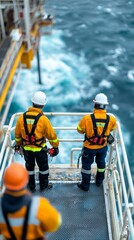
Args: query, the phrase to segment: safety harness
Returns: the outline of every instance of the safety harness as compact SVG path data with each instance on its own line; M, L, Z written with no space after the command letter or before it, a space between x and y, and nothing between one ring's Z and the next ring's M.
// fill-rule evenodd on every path
M26 240L27 229L28 225L28 220L30 208L32 199L30 198L27 199L27 205L26 203L27 208L24 220L23 227L22 236L21 240ZM15 235L8 219L7 213L3 206L3 201L1 202L3 215L7 226L9 232L12 240L17 240L16 236Z
M22 229L22 235L21 240L26 240L26 238L28 227L28 223L30 208L32 202L32 198L30 197L27 198L26 207L27 207L25 216L24 217L24 221ZM4 207L3 206L3 200L2 198L1 205L1 206L3 214L6 224L8 230L10 234L11 238L7 239L8 240L17 240L17 239L12 228L8 219L8 213ZM44 237L39 237L41 238L37 238L34 240L46 240L46 238Z
M23 145L34 145L40 147L41 147L41 146L44 141L44 137L43 137L39 139L35 139L35 134L34 134L37 124L38 121L42 115L40 112L37 116L29 115L25 114L27 113L26 111L23 115L24 125L26 136L24 140L23 138ZM34 119L34 123L33 123L31 132L28 131L27 120L25 119ZM40 142L40 144L37 143Z
M109 115L106 115L106 119L99 119L95 118L94 114L92 114L90 115L92 120L94 132L94 136L90 138L87 137L85 133L85 139L84 141L86 141L86 140L89 141L90 145L104 145L104 144L106 141L106 139L104 139L110 135L105 135L105 133L107 129L110 118ZM96 123L98 122L102 122L105 123L103 130L101 135L98 135L97 131L97 127Z

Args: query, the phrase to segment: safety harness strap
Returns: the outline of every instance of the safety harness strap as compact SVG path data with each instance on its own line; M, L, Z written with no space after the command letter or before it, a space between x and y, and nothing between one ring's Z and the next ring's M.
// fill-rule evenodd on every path
M109 123L110 117L109 115L106 115L106 120L105 125L103 129L102 136L106 134L105 133L107 129Z
M29 144L32 144L36 145L35 142L39 142L43 140L45 138L43 137L39 139L34 139L32 142L32 139L34 135L35 129L37 125L38 120L39 120L42 115L40 112L37 116L29 115L25 114L27 113L26 111L23 115L24 125L25 130L27 137L28 135L28 140ZM26 120L27 118L34 119L35 119L33 124L31 132L29 133L27 124ZM22 139L25 141L27 141L27 139Z
M22 240L25 240L26 238L28 225L28 221L30 208L32 200L30 197L29 200L27 204L27 209L24 221L23 227L23 231Z
M94 114L89 115L91 116L93 126L94 132L94 136L93 136L89 138L85 135L85 140L83 141L87 141L86 140L92 145L104 145L104 144L106 141L106 139L104 138L109 137L105 135L106 129L107 129L110 118L109 115L106 115L106 119L96 119L94 115ZM101 135L98 135L97 131L97 127L96 122L101 122L105 123L103 130Z
M108 125L110 119L109 115L106 115L106 119L96 119L94 115L95 114L92 114L90 115L92 120L94 132L94 136L98 136L96 122L99 122L97 121L101 122L105 122L105 123L102 134L100 135L103 136L104 136Z
M21 240L26 240L27 229L28 225L28 220L30 208L32 199L31 198L31 197L27 199L27 208L26 213L24 219L23 227L22 230L23 228L22 232L22 236ZM4 208L3 205L3 200L1 203L3 215L7 226L9 232L11 236L11 239L17 240L17 239L9 222L7 215L8 214Z
M39 119L42 115L40 112L37 116L34 116L26 115L27 112L26 111L23 115L24 122L24 126L25 128L26 134L31 135L33 135L38 121ZM36 119L34 121L34 123L32 127L31 133L29 133L27 125L26 118Z
M95 137L97 135L97 131L96 120L94 114L89 115L91 116L93 126L94 132Z

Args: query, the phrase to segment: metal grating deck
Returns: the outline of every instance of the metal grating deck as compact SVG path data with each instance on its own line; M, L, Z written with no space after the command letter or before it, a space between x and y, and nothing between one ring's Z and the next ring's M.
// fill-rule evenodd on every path
M76 184L72 183L58 183L53 185L53 189L45 191L39 195L41 195L49 199L50 202L59 210L62 215L62 221L63 221L62 225L58 231L54 233L49 234L46 236L48 240L109 240L108 233L107 222L106 217L105 202L104 198L103 187L98 188L95 184L91 184L89 192L85 192L79 189ZM39 194L37 191L36 194Z

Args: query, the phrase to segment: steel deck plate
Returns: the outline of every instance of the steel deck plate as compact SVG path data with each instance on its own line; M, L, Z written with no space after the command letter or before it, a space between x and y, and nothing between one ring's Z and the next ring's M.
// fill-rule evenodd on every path
M106 217L105 202L104 198L103 187L98 187L94 184L91 184L89 192L85 192L79 189L76 184L72 183L64 183L66 184L60 183L62 184L54 184L53 188L44 192L40 194L45 197L59 210L62 215L62 225L58 231L54 233L47 234L47 240L109 240L108 234L108 230ZM37 190L36 194L39 194Z

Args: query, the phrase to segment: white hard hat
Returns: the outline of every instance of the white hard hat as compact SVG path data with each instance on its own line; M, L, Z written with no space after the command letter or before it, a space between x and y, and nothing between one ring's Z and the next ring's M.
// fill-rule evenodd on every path
M96 95L94 100L92 101L95 103L106 105L110 104L109 103L106 95L102 93L100 93Z
M46 96L46 94L45 93L41 91L37 91L33 96L31 100L32 102L32 103L43 106L47 103Z

